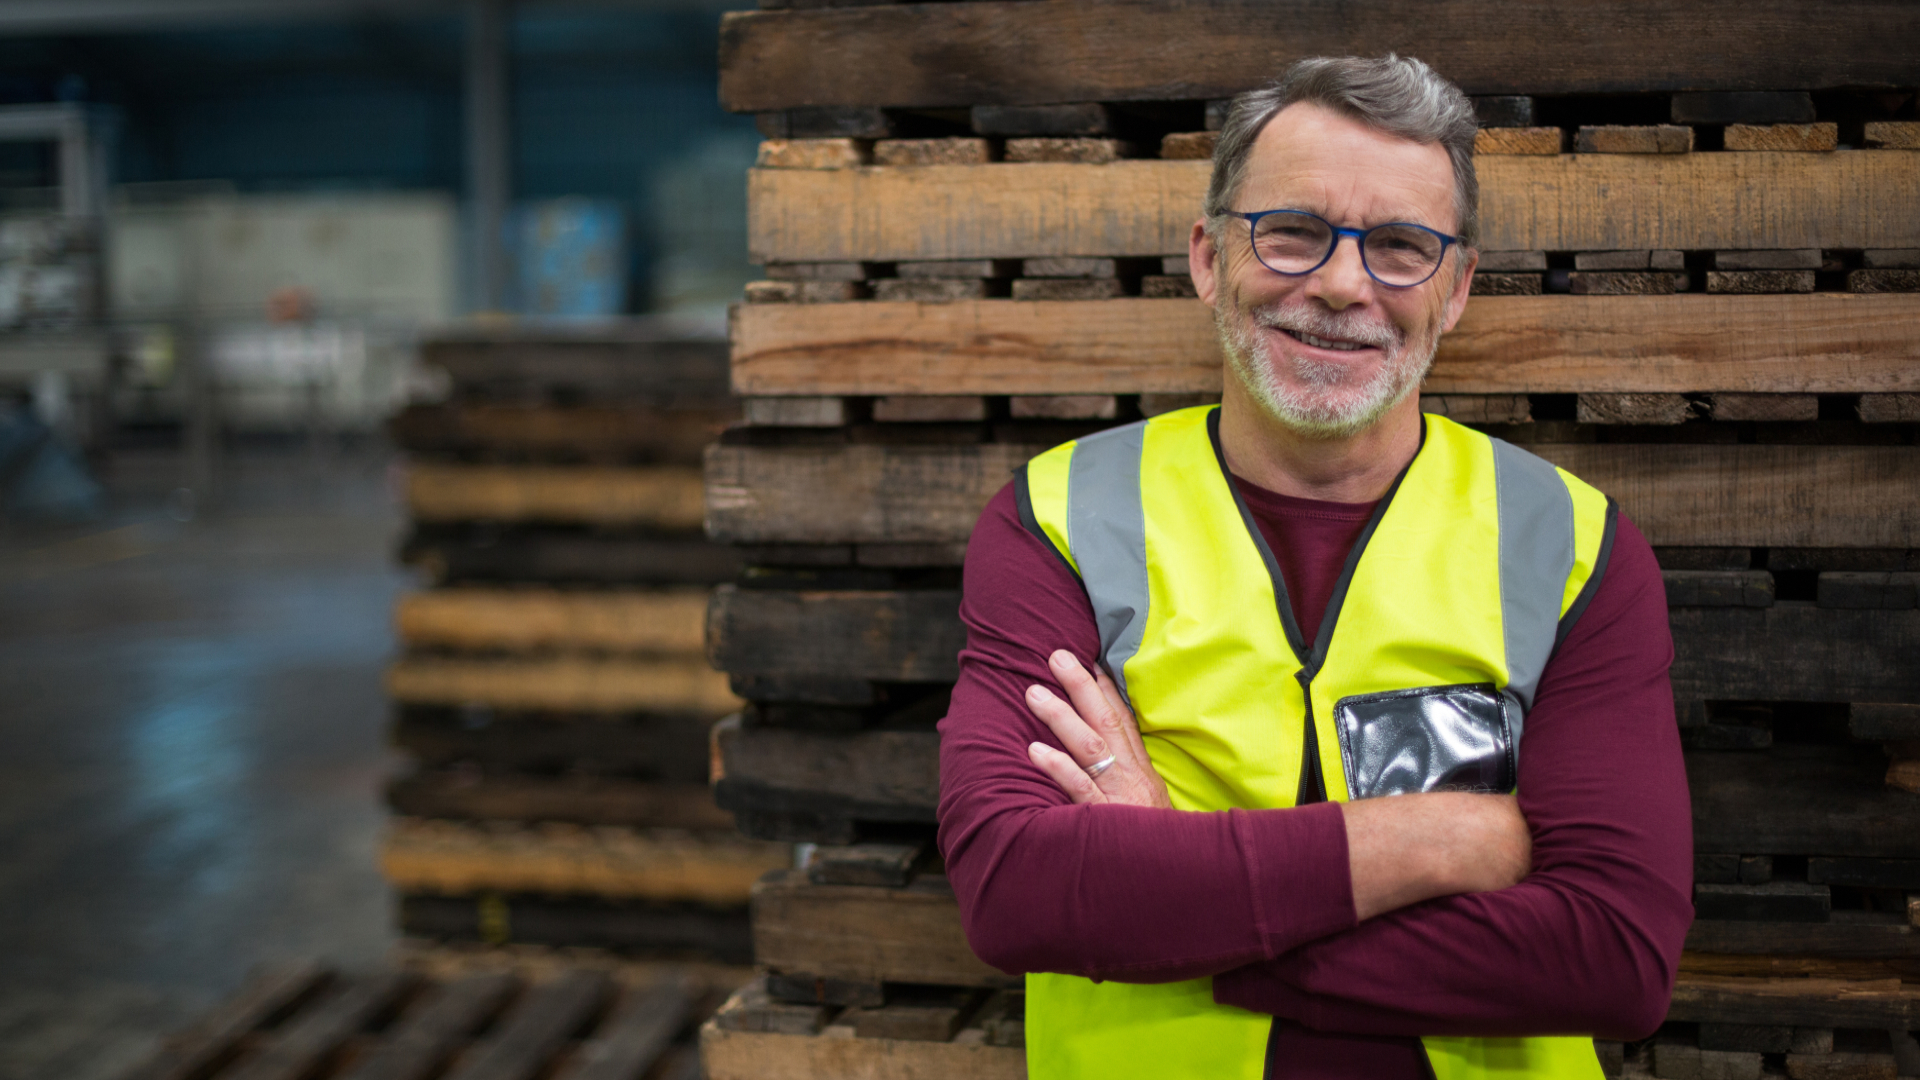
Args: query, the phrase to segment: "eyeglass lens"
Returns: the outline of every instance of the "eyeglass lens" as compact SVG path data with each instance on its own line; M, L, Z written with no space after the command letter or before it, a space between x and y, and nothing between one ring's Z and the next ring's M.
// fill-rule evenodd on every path
M1335 236L1328 222L1308 214L1278 213L1262 216L1253 227L1254 252L1263 264L1280 273L1295 274L1309 272L1328 258ZM1415 285L1432 276L1444 252L1444 244L1436 234L1411 225L1389 224L1366 232L1361 252L1367 269L1388 285Z

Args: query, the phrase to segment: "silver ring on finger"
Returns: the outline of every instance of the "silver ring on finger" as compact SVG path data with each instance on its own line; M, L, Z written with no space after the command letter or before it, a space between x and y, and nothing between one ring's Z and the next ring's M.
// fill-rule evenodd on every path
M1089 778L1097 778L1107 771L1115 764L1116 756L1111 754L1084 769Z

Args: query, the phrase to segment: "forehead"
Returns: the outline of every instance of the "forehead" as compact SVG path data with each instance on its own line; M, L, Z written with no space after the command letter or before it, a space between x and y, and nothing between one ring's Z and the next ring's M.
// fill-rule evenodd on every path
M1262 130L1250 152L1236 208L1248 211L1285 208L1311 210L1341 224L1375 224L1389 220L1409 220L1447 229L1454 227L1454 180L1449 153L1438 143L1417 143L1379 131L1349 117L1311 103L1295 103L1276 114Z

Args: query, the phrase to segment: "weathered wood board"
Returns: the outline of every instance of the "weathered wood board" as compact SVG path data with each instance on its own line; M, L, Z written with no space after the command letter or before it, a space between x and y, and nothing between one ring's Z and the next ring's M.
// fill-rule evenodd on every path
M1157 257L1186 251L1212 168L1208 161L1133 160L1102 164L1004 164L903 168L755 169L749 175L749 246L754 263L1109 256ZM1748 153L1724 154L1489 156L1477 160L1482 232L1479 246L1488 251L1600 251L1654 249L1902 248L1920 246L1920 216L1910 211L1920 194L1920 151L1881 150L1841 154Z
M396 605L395 620L401 640L412 647L503 650L574 649L693 655L701 653L708 592L702 589L581 591L577 590L451 588L405 594Z
M754 888L752 904L756 964L775 971L866 982L897 982L965 986L1020 986L1022 978L997 971L978 959L967 944L951 888L942 875L924 874L903 888L810 884L802 871L791 871L762 879Z
M422 363L446 371L456 397L530 401L589 398L601 404L620 399L671 408L710 408L726 406L724 344L716 340L685 339L638 326L588 326L572 332L550 324L525 330L485 329L437 335L421 344Z
M552 821L597 825L725 831L733 826L732 818L718 807L707 784L663 783L590 776L550 776L511 773L475 776L465 771L424 771L397 778L387 785L387 804L394 813L412 817L463 820Z
M1920 545L1920 450L1905 446L1534 444L1528 448L1614 496L1650 541L1657 545L1909 548ZM707 456L709 536L733 543L964 542L985 502L1010 479L1014 469L1042 448L1008 443L971 446L712 447Z
M579 772L654 780L666 783L705 783L708 775L708 732L713 721L709 714L580 714L559 716L498 713L478 718L463 709L409 706L398 709L389 740L426 768L477 766L487 773L525 771L542 773Z
M1444 337L1423 392L1435 394L1646 392L1851 393L1920 391L1920 344L1909 328L1920 323L1920 294L1817 294L1800 296L1478 297L1471 300L1457 328ZM1101 301L972 301L949 304L742 305L733 321L733 386L742 395L840 394L909 395L1145 393L1219 393L1223 364L1209 309L1196 300L1127 298Z
M415 520L425 522L476 520L495 522L543 522L679 529L695 527L700 523L701 489L699 469L681 466L620 468L593 466L498 466L415 463L407 469L407 507Z
M1665 8L1612 0L1565 10L1524 5L1491 9L1467 0L1378 4L1360 19L1345 7L1276 7L1249 0L1211 4L1171 4L1142 0L1095 4L1070 0L1024 0L927 9L887 6L728 14L721 25L721 101L733 111L760 111L819 105L936 107L1220 98L1265 85L1293 59L1318 55L1376 55L1390 51L1421 57L1472 94L1646 93L1655 91L1812 89L1852 85L1908 86L1913 79L1909 44L1920 32L1920 16L1896 0L1861 0L1821 8L1821 33L1803 35L1807 9L1788 0L1727 0Z
M751 964L753 947L745 908L576 896L506 895L488 892L470 896L408 894L399 896L399 929L411 937L451 942L476 942L491 945L533 945L554 948L587 947L630 954L708 957L728 964Z
M1920 667L1911 660L1920 650L1920 611L1824 609L1803 601L1765 606L1675 607L1670 614L1676 654L1672 675L1676 692L1682 699L1891 702L1920 700ZM958 677L957 655L967 640L958 614L960 593L952 590L809 592L740 589L723 585L714 595L709 617L709 646L712 663L734 675L819 674L878 681L949 682Z
M409 406L389 422L389 431L397 445L413 454L483 454L697 462L704 445L715 440L727 424L738 417L735 407L673 410L636 405L579 405L567 407L482 402Z
M419 567L434 582L542 582L617 585L719 582L735 577L745 564L740 553L728 547L708 543L697 531L682 535L613 534L562 527L517 526L503 529L488 523L416 526L402 546L401 561Z
M501 709L582 712L656 711L706 713L716 716L738 706L725 677L696 657L655 659L562 654L551 656L481 658L421 655L404 657L389 668L386 679L388 694L401 703L450 706L483 705Z
M852 1028L829 1028L824 1035L803 1035L725 1030L714 1020L701 1027L701 1058L707 1080L815 1080L824 1076L844 1080L1023 1080L1027 1075L1025 1052L1020 1049L992 1046L964 1031L955 1040L947 1042L853 1037Z
M694 833L673 829L648 830L551 824L529 827L487 826L444 820L404 818L393 821L379 857L383 874L398 890L456 895L480 892L574 894L725 905L746 902L753 882L768 871L791 865L791 851L784 845L755 841L724 833Z
M268 971L199 1023L165 1042L154 1055L127 1076L141 1080L416 1080L436 1076L455 1080L524 1080L537 1076L566 1080L630 1080L675 1053L671 1045L699 1014L702 980L673 969L624 980L590 968L565 968L531 982L499 966L432 979L403 969L356 976L305 967L293 969L301 992L292 996L269 993L290 969Z

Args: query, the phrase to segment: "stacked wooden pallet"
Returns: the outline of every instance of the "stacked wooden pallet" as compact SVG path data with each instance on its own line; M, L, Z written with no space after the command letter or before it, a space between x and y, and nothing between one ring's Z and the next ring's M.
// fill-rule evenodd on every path
M714 987L694 973L663 969L646 972L569 968L533 977L506 968L478 969L440 977L404 969L357 975L343 974L313 963L263 969L230 1000L170 1039L127 1080L419 1080L436 1077L488 1080L635 1080L643 1076L692 1080L699 1076L698 1055L683 1035L707 1013Z
M396 619L406 652L388 673L397 716L392 738L413 763L388 789L396 817L382 853L383 869L400 892L402 929L425 937L606 947L745 958L747 892L759 874L790 862L784 847L740 838L707 786L707 733L714 720L739 704L700 653L707 590L739 572L739 557L701 537L700 453L738 411L727 396L724 346L631 328L574 332L492 330L453 334L426 343L426 362L446 373L452 392L445 404L410 407L392 427L410 458L406 497L413 524L402 557L422 569L433 587L402 597Z
M1222 368L1207 310L1192 297L1185 255L1225 97L1265 83L1296 55L1401 52L1425 58L1476 98L1484 250L1467 315L1442 344L1422 405L1525 445L1613 495L1654 544L1666 574L1677 655L1673 675L1694 800L1698 911L1669 1023L1655 1042L1602 1048L1611 1072L1671 1077L1920 1075L1920 790L1920 447L1920 116L1915 110L1920 7L1869 0L1807 14L1786 0L1566 7L1396 0L1371 5L980 0L955 4L785 8L725 17L721 97L730 108L757 113L767 139L749 183L752 257L769 268L733 318L732 378L747 418L706 456L708 534L738 547L752 569L713 598L708 649L750 707L716 731L719 798L749 835L822 844L811 866L757 886L753 938L765 979L706 1028L711 1076L906 1075L1020 1073L1018 985L970 956L931 843L938 783L936 722L956 672L958 567L974 517L1018 463L1060 440L1218 395Z

